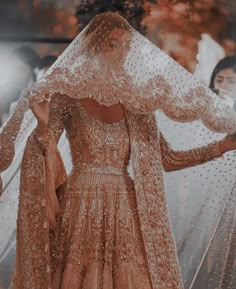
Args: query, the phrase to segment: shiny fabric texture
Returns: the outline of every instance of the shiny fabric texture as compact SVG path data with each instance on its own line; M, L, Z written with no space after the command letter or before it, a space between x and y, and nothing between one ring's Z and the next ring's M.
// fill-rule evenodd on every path
M23 158L19 216L18 221L17 258L15 277L16 288L69 288L120 288L174 288L183 288L179 271L178 263L167 210L162 177L163 169L162 163L169 169L179 169L179 163L174 161L179 157L186 160L183 166L196 164L221 155L216 145L210 151L208 146L198 149L198 158L195 150L184 152L173 152L162 136L161 144L158 136L149 130L156 124L154 117L143 116L127 113L127 120L112 124L107 124L95 119L87 113L78 100L71 101L71 98L61 96L52 98L49 129L50 133L45 158L40 150L40 146L33 134L30 138ZM56 145L65 127L70 145L73 167L71 173L67 179ZM134 183L127 174L127 164L131 157L134 170ZM57 221L56 225L49 216L57 211L57 196L59 200L61 211L56 217ZM51 187L58 191L58 196L52 191L47 189ZM157 144L156 148L151 144ZM63 186L65 191L62 195ZM28 269L29 264L32 271Z
M220 132L234 132L236 125L236 116L231 108L168 56L135 31L118 14L106 13L96 17L68 48L40 81L24 92L15 112L2 129L0 137L0 171L2 172L9 167L14 156L14 147L24 154L21 166L21 174L17 228L17 246L14 285L16 289L64 289L71 281L70 288L95 289L128 288L179 289L183 287L174 239L170 222L164 185L164 170L171 171L202 164L217 157L221 157L218 145L214 142L203 147L184 151L173 151L160 130L153 112L160 109L171 119L183 122L190 122L200 120L209 128ZM32 131L34 124L28 110L28 102L36 95L50 94L51 100L50 122L47 140L41 144L35 133L31 134L25 147L25 140ZM92 98L102 105L109 106L120 102L123 106L125 111L125 119L121 122L113 124L105 124L93 118L84 110L79 101L84 98ZM57 144L65 128L70 148L65 148L59 153ZM110 33L117 28L123 45L117 45ZM63 160L70 162L71 155L72 170L68 177ZM133 182L127 175L127 167L130 159L133 171ZM114 53L107 55L107 43ZM184 257L192 256L186 253Z

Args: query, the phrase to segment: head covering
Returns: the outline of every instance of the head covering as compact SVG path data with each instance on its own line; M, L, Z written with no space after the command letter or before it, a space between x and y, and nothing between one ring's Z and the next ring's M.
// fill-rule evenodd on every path
M66 95L71 98L92 98L101 104L109 106L120 102L130 115L129 120L133 147L138 146L132 159L137 162L136 168L143 167L147 164L146 170L153 170L151 174L151 181L156 184L156 190L150 193L147 181L144 187L140 185L137 189L141 203L140 214L154 213L152 199L158 198L164 200L161 175L154 172L159 168L160 173L161 160L158 156L159 146L157 142L159 133L154 130L159 128L153 124L153 111L158 110L156 114L159 119L161 129L177 148L189 149L196 145L205 144L223 136L210 131L209 129L223 133L234 132L236 127L236 116L234 110L226 103L162 51L132 28L123 18L114 13L109 12L97 16L77 37L41 79L23 92L16 111L3 128L0 137L0 171L7 169L13 160L15 146L19 159L24 147L25 141L36 123L32 121L32 114L28 109L28 103L34 96L47 94L59 97ZM180 255L179 255L184 281L188 286L196 284L200 272L206 255L217 230L223 210L230 199L235 175L233 171L232 154L229 158L222 160L214 166L210 165L203 167L185 170L179 173L172 173L167 179L167 185L168 195L171 200L169 206ZM158 272L157 265L152 263L151 254L158 254L158 244L147 240L156 237L148 231L155 223L155 219L143 219L143 232L147 239L145 244L148 248L153 280L156 287L154 271ZM11 183L12 173L6 172L3 179L7 189L7 181ZM143 178L141 169L138 169L137 180ZM201 242L196 246L196 239L201 232ZM231 224L227 219L228 232L232 229ZM64 159L69 160L68 153L64 153ZM160 213L159 217L165 219L166 215ZM217 249L213 254L213 261L217 254ZM148 132L142 130L147 124ZM216 204L214 201L216 196L219 197ZM208 228L208 217L211 223ZM170 232L168 226L165 232ZM212 167L212 174L208 173ZM207 203L207 210L203 207ZM151 152L153 156L149 161ZM170 244L169 250L173 250ZM217 271L217 277L221 274ZM175 121L186 123L180 124Z

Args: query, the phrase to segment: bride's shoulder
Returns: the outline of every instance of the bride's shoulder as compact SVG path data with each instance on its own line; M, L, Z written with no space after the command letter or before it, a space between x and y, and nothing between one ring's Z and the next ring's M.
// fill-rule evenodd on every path
M56 94L51 97L50 108L51 113L56 114L58 114L66 116L70 115L70 113L72 109L74 104L74 100L70 97L66 95L62 94Z

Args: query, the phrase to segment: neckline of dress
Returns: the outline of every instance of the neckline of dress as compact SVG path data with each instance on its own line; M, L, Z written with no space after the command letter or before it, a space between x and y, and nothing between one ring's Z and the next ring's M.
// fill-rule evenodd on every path
M110 123L103 121L93 116L88 112L86 110L80 102L79 104L79 108L81 112L82 112L84 116L90 119L95 122L103 125L112 126L122 125L125 124L125 120L124 116L121 120Z

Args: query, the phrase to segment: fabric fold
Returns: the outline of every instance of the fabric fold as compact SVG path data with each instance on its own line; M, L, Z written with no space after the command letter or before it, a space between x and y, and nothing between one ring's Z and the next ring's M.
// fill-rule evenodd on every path
M59 212L59 202L55 191L60 188L66 180L66 175L62 160L58 151L56 145L53 135L51 135L47 152L44 158L32 134L27 143L22 162L22 168L19 202L19 207L17 225L17 249L15 275L13 281L15 289L35 288L36 283L38 288L50 288L52 284L51 275L51 271L49 235L51 229L57 228L56 216ZM34 169L32 172L32 165Z

